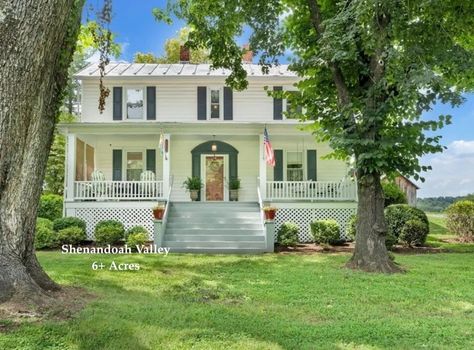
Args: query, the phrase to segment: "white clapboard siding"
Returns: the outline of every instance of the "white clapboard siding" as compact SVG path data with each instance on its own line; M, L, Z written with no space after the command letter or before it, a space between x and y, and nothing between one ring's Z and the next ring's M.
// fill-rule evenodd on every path
M263 85L249 85L248 89L238 92L236 90L233 94L234 120L239 121L273 121L273 98L269 96L265 90Z
M320 159L324 156L331 152L331 150L328 144L316 143L313 137L309 135L297 137L272 135L270 133L270 139L273 149L283 149L284 174L286 167L286 151L303 151L302 156L304 174L303 175L305 180L307 175L306 161L307 157L306 152L308 150L317 150L317 181L338 181L348 174L348 167L346 163L340 160L326 159ZM273 181L273 168L268 166L267 167L267 181Z
M159 135L123 135L119 136L115 135L103 135L97 136L93 135L89 135L86 140L90 144L95 148L95 163L96 169L103 172L107 180L112 180L112 151L115 149L121 149L123 152L122 156L125 158L125 151L141 151L146 152L146 149L156 149L156 179L161 180L163 175L162 156L160 153L158 144L159 142ZM124 176L125 174L125 169L121 169Z
M257 201L257 191L256 189L259 165L258 164L258 138L256 137L225 137L222 141L228 143L234 147L239 151L238 158L238 175L241 180L241 189L239 192L239 201ZM192 175L192 168L191 150L200 144L207 141L212 140L212 138L199 137L195 136L172 136L171 141L171 173L174 177L172 195L171 201L189 201L189 195L182 186L187 177Z
M138 82L134 80L131 84L130 80L116 80L106 82L106 86L110 89L110 94L106 101L104 113L100 114L98 110L99 86L98 80L83 80L82 85L82 105L81 122L115 122L112 117L113 86L123 86L124 100L126 87L144 88L144 113L146 114L146 86L156 86L156 121L187 122L197 120L197 86L215 86L220 87L224 86L224 80L216 82L205 80L189 83L182 83L178 80L163 82L157 80ZM250 83L248 88L243 91L233 91L233 120L246 122L273 121L273 100L264 89L265 84L259 83ZM123 107L123 118L126 119L126 108ZM270 80L267 84L270 88L278 83L273 84ZM290 84L284 88L292 89Z

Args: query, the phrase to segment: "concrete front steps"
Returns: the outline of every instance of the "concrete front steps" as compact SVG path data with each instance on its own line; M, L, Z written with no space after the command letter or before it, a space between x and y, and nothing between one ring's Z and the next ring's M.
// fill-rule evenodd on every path
M171 252L210 253L261 253L265 251L266 245L264 228L261 221L259 208L257 203L239 202L171 202L169 210L166 229L164 237L163 246L171 248Z

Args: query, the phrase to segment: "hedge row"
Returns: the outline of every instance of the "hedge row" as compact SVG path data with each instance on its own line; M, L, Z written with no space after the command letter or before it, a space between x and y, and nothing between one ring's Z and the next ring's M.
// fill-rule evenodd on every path
M50 219L39 217L36 224L36 230L35 245L36 249L56 248L61 245L68 244L76 245L82 243L87 239L86 232L86 224L83 220L73 217L59 218L52 221ZM124 226L121 222L114 220L105 220L98 223L95 228L95 239L97 245L116 244L124 240L132 247L145 244L148 240L148 232L143 226L134 226L125 232Z

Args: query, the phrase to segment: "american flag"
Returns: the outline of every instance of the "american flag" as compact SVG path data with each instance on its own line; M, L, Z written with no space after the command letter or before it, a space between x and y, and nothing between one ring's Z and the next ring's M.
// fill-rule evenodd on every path
M274 152L269 139L268 133L266 127L264 130L264 138L265 156L267 164L273 167L275 166L275 163Z

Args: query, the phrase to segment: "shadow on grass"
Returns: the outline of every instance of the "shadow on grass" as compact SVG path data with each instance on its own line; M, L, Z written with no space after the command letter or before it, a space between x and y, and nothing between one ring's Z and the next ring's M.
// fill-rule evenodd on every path
M71 321L63 323L49 323L27 326L6 335L8 343L3 343L0 336L0 348L9 349L8 345L25 345L21 349L63 348L96 349L163 349L187 348L224 349L230 348L253 349L275 348L282 349L336 348L345 344L379 348L413 346L427 337L437 338L432 341L440 346L447 338L440 332L433 334L432 329L439 328L438 319L423 318L425 328L415 329L414 325L421 320L407 300L417 300L416 310L427 309L426 295L438 295L442 298L452 293L452 287L446 283L446 292L436 287L433 276L444 269L459 271L460 259L446 261L440 255L430 260L422 257L403 257L404 262L411 261L414 270L408 274L393 276L368 275L340 269L349 255L275 256L231 256L175 255L167 257L121 256L97 257L63 256L47 253L42 261L53 276L61 278L62 283L77 284L91 289L99 297ZM143 264L143 270L136 272L90 272L91 261L99 259L105 262L138 262ZM448 277L458 282L462 278L450 273ZM462 297L470 296L470 290L463 292Z

